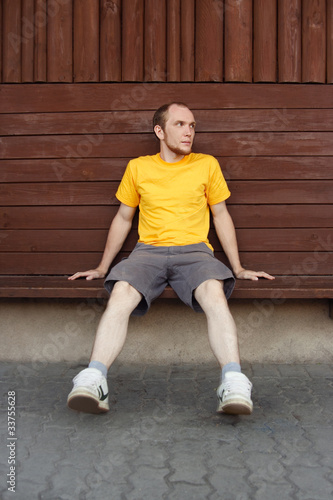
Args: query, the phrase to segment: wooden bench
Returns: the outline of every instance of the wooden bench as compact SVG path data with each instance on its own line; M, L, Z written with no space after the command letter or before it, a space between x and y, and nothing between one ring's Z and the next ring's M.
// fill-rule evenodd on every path
M236 226L242 263L246 267L266 271L276 276L275 281L238 281L232 298L268 299L278 302L289 298L328 299L331 307L333 295L333 243L332 238L333 216L333 87L328 85L204 84L64 84L0 85L0 129L1 141L0 162L1 234L0 297L81 298L106 297L102 281L68 281L67 276L77 271L95 267L99 262L110 223L117 209L116 190L129 159L144 154L153 154L158 151L158 143L152 132L151 120L154 110L163 103L174 100L186 102L194 112L198 124L194 150L212 154L218 158L232 193L228 206ZM137 240L136 221L116 261L130 252ZM210 237L218 258L226 260L212 228ZM175 298L174 292L168 287L161 296Z

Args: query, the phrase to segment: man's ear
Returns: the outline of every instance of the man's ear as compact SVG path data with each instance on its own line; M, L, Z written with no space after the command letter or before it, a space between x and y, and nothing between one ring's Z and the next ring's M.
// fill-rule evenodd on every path
M156 125L154 128L154 131L158 139L164 139L164 134L163 130L160 125Z

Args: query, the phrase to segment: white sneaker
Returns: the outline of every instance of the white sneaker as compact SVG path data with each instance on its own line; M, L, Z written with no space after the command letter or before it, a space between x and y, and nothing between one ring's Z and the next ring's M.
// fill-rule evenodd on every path
M226 373L223 383L217 389L218 404L217 411L218 413L237 414L241 414L248 415L252 413L253 408L253 404L251 400L251 393L252 385L248 378L244 374L230 371Z
M73 380L74 386L68 397L67 402L68 407L77 411L96 414L106 412L109 410L108 397L108 389L107 380L99 370L95 368L86 368L79 373Z

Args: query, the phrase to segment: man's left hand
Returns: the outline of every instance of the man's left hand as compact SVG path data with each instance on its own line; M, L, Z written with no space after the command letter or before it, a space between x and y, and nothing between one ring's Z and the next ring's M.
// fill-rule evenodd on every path
M243 269L235 275L237 279L245 279L257 281L260 278L266 278L264 279L274 280L275 278L267 273L262 271L258 272L249 270Z

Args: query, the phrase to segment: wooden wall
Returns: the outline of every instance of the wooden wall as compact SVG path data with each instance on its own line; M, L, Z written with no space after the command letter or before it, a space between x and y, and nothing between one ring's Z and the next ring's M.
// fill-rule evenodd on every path
M333 83L333 0L112 0L1 0L0 7L0 82L5 83L54 82L135 82L150 81L173 82L218 82Z

